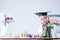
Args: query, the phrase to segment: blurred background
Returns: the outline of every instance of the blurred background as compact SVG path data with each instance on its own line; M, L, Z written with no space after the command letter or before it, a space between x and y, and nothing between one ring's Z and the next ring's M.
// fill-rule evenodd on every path
M0 17L0 20L1 22L0 23L1 25L0 26L0 28L3 27L2 31L4 29L4 30L8 30L8 33L7 34L10 33L9 35L12 35L12 36L18 36L19 34L23 32L28 32L28 33L37 34L38 33L38 29L41 24L40 22L40 18L33 13L36 13L36 12L41 12L41 11L51 11L51 13L48 14L56 14L57 13L57 14L60 14L60 0L0 0L0 15L1 17ZM3 22L5 20L5 15L7 15L8 17L13 17L14 21L13 23L9 23L9 24L7 23L6 26L4 24L5 22ZM2 35L5 34L5 31L2 32L3 33ZM1 20L2 20L2 21ZM4 26L4 27L3 26ZM4 32L4 33L3 32Z

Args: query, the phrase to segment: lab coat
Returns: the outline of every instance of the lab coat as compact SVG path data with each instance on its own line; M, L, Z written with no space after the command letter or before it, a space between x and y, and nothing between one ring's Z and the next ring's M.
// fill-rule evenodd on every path
M60 38L60 25L53 25L54 27L54 29L51 29L52 38Z
M51 35L52 37L50 38L60 38L60 25L56 25L54 24L51 26L55 26L53 27L55 28L51 29ZM41 36L42 36L42 31L43 33L42 29L43 30L41 25L38 29L38 34ZM40 38L41 38L41 37L40 37Z

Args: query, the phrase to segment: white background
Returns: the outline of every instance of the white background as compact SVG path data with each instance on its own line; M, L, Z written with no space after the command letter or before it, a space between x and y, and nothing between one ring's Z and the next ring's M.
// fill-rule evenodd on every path
M0 12L2 12L4 14L2 15L7 14L8 16L12 16L13 17L15 22L10 24L10 29L9 29L12 34L16 35L22 32L27 31L29 33L37 33L38 29L39 25L40 27L40 22L39 17L34 14L35 12L44 11L51 11L51 15L53 13L60 13L60 0L0 0Z

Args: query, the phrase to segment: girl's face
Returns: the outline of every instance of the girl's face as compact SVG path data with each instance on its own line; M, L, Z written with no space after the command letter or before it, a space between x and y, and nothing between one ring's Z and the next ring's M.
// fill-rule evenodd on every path
M41 20L42 25L43 24L47 24L49 20L50 19L46 16L40 16Z

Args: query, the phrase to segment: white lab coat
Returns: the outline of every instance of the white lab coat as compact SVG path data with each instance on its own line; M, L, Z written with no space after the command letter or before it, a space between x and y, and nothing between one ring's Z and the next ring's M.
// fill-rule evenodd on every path
M55 28L51 29L51 32L52 38L60 38L60 31L59 33L60 29L60 28L59 24L57 27L55 24L51 26L55 26L53 27ZM41 30L43 30L41 25L38 29L38 33L41 37L41 33L44 31Z
M54 27L54 29L51 29L52 38L60 38L60 25L53 25Z

